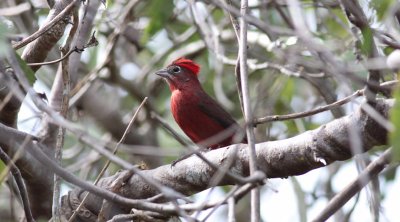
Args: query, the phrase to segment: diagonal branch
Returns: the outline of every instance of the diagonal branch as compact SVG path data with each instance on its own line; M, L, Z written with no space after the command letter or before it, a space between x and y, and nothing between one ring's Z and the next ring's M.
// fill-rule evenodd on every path
M374 40L373 35L373 31L370 26L367 18L365 14L358 1L347 1L341 0L340 3L349 21L360 30L363 35L364 39L364 48L369 59L370 58L379 57L378 49ZM370 70L367 81L372 84L378 84L380 79L381 74L379 70ZM368 101L373 103L376 97L377 91L375 88L371 88L370 85L366 85L365 97Z
M337 211L354 196L364 188L371 180L376 178L379 173L390 163L391 155L391 149L388 149L376 160L369 165L359 176L342 191L332 198L328 204L317 217L313 220L314 222L325 221Z
M333 121L314 130L308 131L295 137L283 140L260 143L256 145L257 167L270 178L279 178L303 174L313 169L322 167L335 161L349 159L354 155L350 146L351 140L348 129L356 128L360 132L362 146L364 152L377 145L382 145L386 143L387 131L376 121L360 108L351 115ZM130 207L158 212L166 210L170 213L175 212L175 207L168 204L156 204L141 200L146 198L155 196L160 193L160 189L148 183L149 180L156 181L159 185L171 188L183 194L188 195L210 188L209 180L215 174L216 170L195 156L179 162L173 167L167 165L151 170L144 170L128 179L124 185L118 189L118 194L114 195L99 188L94 189L93 185L87 182L81 182L74 176L64 170L42 152L37 143L28 138L28 142L26 146L27 151L45 165L51 167L47 169L58 174L68 182L95 193L90 195L86 207L96 213L100 211L98 203L102 203L102 198L117 203L110 214L112 216L118 213L129 211ZM249 152L245 144L218 149L205 153L206 157L213 163L224 168L225 161L230 159L231 155L238 155L232 166L231 172L245 176L249 176ZM0 124L0 142L9 146L24 140L28 135L6 126ZM378 100L376 108L384 117L388 116L389 109L393 104L394 100ZM121 173L102 179L98 185L103 188L110 188ZM218 185L236 184L233 180L225 176ZM260 179L247 181L252 184L258 183ZM184 207L181 209L190 210L194 208ZM73 191L80 194L80 188ZM68 206L63 205L64 212ZM74 202L78 200L68 200ZM69 198L71 195L63 198Z
M10 171L12 174L17 185L21 198L21 199L25 214L25 218L28 222L32 222L36 221L33 218L32 214L28 197L28 194L20 172L16 165L14 163L10 158L3 150L0 146L0 159L9 167Z
M283 140L266 142L256 144L257 165L259 170L266 174L270 178L285 178L289 176L301 175L311 170L325 166L335 161L346 160L355 155L350 146L351 140L348 129L357 128L360 133L364 153L377 145L386 144L387 131L377 122L369 117L361 108L352 114L333 121L314 130L308 131L295 137ZM209 180L217 171L197 157L193 156L178 163L173 167L169 165L162 166L155 169L142 171L143 175L181 193L189 195L209 188ZM226 161L236 153L237 157L232 166L230 172L245 176L249 176L249 153L246 145L242 144L236 147L236 145L211 151L204 154L211 162L223 168ZM160 193L157 189L148 185L139 175L133 175L125 185L119 189L119 194L125 197L135 199L143 199L155 196ZM94 212L99 212L98 204L103 198L90 194L85 208L89 208ZM389 109L393 104L393 100L378 100L377 108L382 115L387 117ZM99 186L107 188L111 185L118 175L101 179ZM77 189L63 198L67 202L76 202L73 193L80 193L81 189ZM224 177L218 185L224 185L235 184L229 177ZM116 213L130 211L121 205L116 205Z
M309 116L329 110L330 110L345 104L364 94L365 90L366 89L361 89L363 90L358 90L352 94L348 96L329 104L322 106L316 108L308 111L301 112L288 114L280 115L267 116L254 119L254 124L257 125L262 123L266 123L276 121L290 120L298 118L301 118ZM382 83L381 86L386 88L385 89L385 90L392 91L394 87L398 84L398 80L393 80L395 81L390 81ZM386 91L381 90L384 92Z
M51 30L51 28L66 17L68 17L68 16L75 5L78 1L76 0L71 2L67 5L65 5L59 8L63 10L59 13L52 19L41 28L31 35L21 41L14 44L13 47L16 50L21 48L34 41L47 32Z

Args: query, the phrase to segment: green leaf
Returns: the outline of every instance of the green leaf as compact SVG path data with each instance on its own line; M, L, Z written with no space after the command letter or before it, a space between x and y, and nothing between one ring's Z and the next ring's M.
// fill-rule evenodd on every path
M173 1L168 1L152 0L148 7L147 8L147 13L150 19L150 22L146 28L144 32L143 38L142 40L146 42L149 38L160 30L165 27L173 13L174 6Z
M285 76L283 81L286 81L285 85L282 90L281 95L282 100L286 103L289 104L292 99L296 89L294 88L296 87L295 82L293 79L294 78L287 78Z
M372 0L370 3L370 7L374 8L376 11L379 22L380 21L387 15L387 12L393 4L394 2L394 0Z
M384 50L383 51L385 55L390 55L395 49L391 47L386 47L382 49Z
M342 24L343 24L347 26L348 26L348 24L346 16L341 9L333 9L331 12L333 13L332 16L336 16L337 19L333 19L330 17L325 18L324 20L324 24L326 24L327 34L330 35L332 36L330 37L345 38L349 36L349 35L348 31L344 28ZM342 23L341 25L340 22Z
M390 120L393 124L395 128L390 134L390 142L393 147L393 161L399 161L400 159L400 87L397 87L394 93L395 103L393 108L391 109L390 114Z
M21 68L22 68L23 71L30 84L33 85L33 84L36 80L35 73L33 71L21 57L17 54L16 54Z
M3 171L6 170L6 166L1 160L0 162L0 184L1 186L2 182L4 182L6 177L8 174L8 172Z
M396 178L396 173L398 168L394 167L395 168L388 168L383 175L386 181L394 181Z
M110 8L109 7L113 6L115 2L113 1L115 0L101 0L106 2L102 4L104 4L106 9Z
M363 41L361 45L361 51L362 51L364 55L368 56L372 54L372 50L373 50L372 46L373 42L373 34L371 29L369 28L363 28L365 29L361 30L363 37Z

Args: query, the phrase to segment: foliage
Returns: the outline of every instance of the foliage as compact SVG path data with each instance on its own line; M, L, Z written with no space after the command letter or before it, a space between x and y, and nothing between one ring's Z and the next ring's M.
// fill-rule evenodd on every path
M59 93L69 93L71 98L68 119L77 131L67 129L63 150L63 167L85 181L94 181L107 159L92 148L95 144L113 151L139 104L148 96L148 101L138 114L131 130L115 155L134 164L146 163L146 167L153 168L170 163L187 151L184 147L155 116L159 116L180 136L187 139L171 116L169 87L154 72L164 67L177 57L186 57L194 60L201 65L199 79L205 90L220 103L244 126L243 114L240 106L235 69L239 46L234 30L239 15L233 14L234 25L231 20L229 12L216 2L231 2L227 1L189 1L179 0L169 1L153 0L132 2L110 0L104 1L90 0L80 5L80 27L74 35L74 44L83 45L95 30L99 46L85 49L82 53L73 52L70 56L68 71L71 76L71 93L60 89ZM346 11L342 1L260 1L249 7L248 55L249 87L251 105L255 119L304 112L332 103L365 88L365 84L371 69L379 71L383 81L399 80L386 66L386 56L399 45L396 34L400 24L395 19L399 4L392 0L357 1L361 11L368 19L368 26L360 30ZM261 216L266 220L293 221L293 218L307 220L319 213L321 204L338 193L358 175L354 166L357 161L351 160L346 162L338 162L290 181L268 181L261 191L262 206L272 207L267 214ZM334 109L296 119L263 122L254 127L257 142L283 140L322 126L327 123L356 111L364 98L357 96L350 101ZM6 61L5 56L7 47L12 47L8 39L12 32L25 37L35 32L44 22L50 10L34 8L20 14L4 18L5 24L0 23L0 62ZM46 105L62 104L57 100L57 84L53 81L59 71L59 63L43 66L36 72L31 70L24 53L25 48L17 51L17 59L29 82L37 92L45 92L50 101ZM50 140L42 133L58 121L47 123L48 114L38 110L25 99L22 107L17 109L19 130L31 133L51 147L55 146L56 137ZM395 130L390 133L390 144L393 148L395 162L400 159L400 87L391 94L377 94L378 99L395 98L396 102L389 119ZM365 198L354 200L355 211L343 206L337 216L341 220L369 220L373 217L386 218L384 213L369 212ZM380 177L382 202L387 206L390 195L387 182L400 183L394 167L385 177ZM73 23L71 22L56 46L49 50L46 61L59 59L59 47L65 44ZM249 202L244 197L236 206L238 222L248 220ZM33 171L22 164L22 172L27 179L43 176L40 170ZM80 129L96 139L93 144L82 141ZM220 209L209 221L216 221L228 215ZM111 162L111 167L106 172L106 176L112 175L121 167ZM231 190L231 186L215 188L217 194L224 195ZM240 1L232 1L233 12L240 10ZM374 150L366 162L374 161L373 154L380 155L382 150ZM0 8L13 7L9 1L0 2ZM299 2L298 15L295 9L289 2ZM286 202L301 204L292 208L286 206ZM276 202L269 202L271 196L279 198ZM372 53L374 49L380 53L378 57ZM4 165L0 163L0 172L4 171ZM0 194L10 191L1 188ZM354 138L354 144L361 138ZM281 197L289 193L288 198Z
M400 102L399 104L400 98L400 87L397 87L397 88L394 93L394 99L396 99L395 105L391 111L390 120L394 125L394 129L393 132L391 132L390 136L390 140L393 147L393 159L392 161L396 162L400 161Z

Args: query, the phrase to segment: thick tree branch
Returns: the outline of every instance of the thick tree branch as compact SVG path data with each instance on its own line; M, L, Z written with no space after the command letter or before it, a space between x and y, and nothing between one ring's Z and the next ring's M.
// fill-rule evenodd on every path
M38 63L43 62L46 58L51 49L56 45L58 41L63 35L66 27L69 21L69 18L74 7L79 1L75 0L65 0L63 1L56 1L54 6L49 13L46 21L44 27L50 26L46 32L42 33L23 50L22 58L28 63ZM35 71L41 67L39 66L32 66L31 68ZM38 32L43 29L42 27Z
M314 130L308 131L295 137L283 140L260 143L256 145L257 162L259 169L265 173L268 178L285 178L289 176L301 175L311 170L322 167L335 161L350 159L354 154L351 148L348 129L355 128L360 132L364 152L370 150L373 146L386 144L387 131L381 125L366 114L361 108L350 115L333 121ZM178 163L173 167L166 165L155 169L141 171L145 176L159 182L164 185L172 188L181 193L188 195L210 188L209 182L216 171L197 157L193 156ZM118 190L119 195L134 199L145 199L159 194L158 190L148 185L139 175L133 175L125 185ZM247 145L239 145L236 159L231 168L231 172L245 176L249 176L249 158ZM207 152L205 156L213 163L222 167L227 159L235 153L236 145ZM85 207L95 214L100 210L101 197L90 195ZM378 100L377 109L386 118L394 100ZM99 186L107 188L114 182L118 175L100 180ZM81 190L77 189L66 198L72 198L65 202L76 202L73 197L77 197ZM232 180L226 177L218 185L233 184ZM126 208L116 207L115 213L128 212Z
M52 9L56 9L50 14L57 15L53 17L48 17L48 22L42 27L34 33L21 41L14 44L13 48L17 50L25 46L51 30L59 21L65 19L71 11L71 9L73 9L75 3L79 2L77 1L72 2L72 1L68 2L64 1L64 2L60 1L61 4L52 6ZM66 3L67 5L62 4L62 3Z
M285 177L302 174L335 161L348 159L353 155L348 134L348 128L357 128L361 135L364 151L369 150L372 146L386 144L387 131L362 110L360 109L351 115L333 121L315 130L309 131L292 138L284 140L257 144L256 149L258 167L270 178ZM209 182L216 170L196 157L192 157L180 162L173 167L167 165L151 170L145 170L140 173L147 178L156 181L163 185L174 189L184 194L189 195L206 189L210 186ZM159 195L159 190L152 186L147 184L143 177L134 174L126 183L117 190L121 196L134 199L142 199ZM112 201L120 200L121 205L116 205L110 215L129 211L129 208L123 208L119 206L134 206L139 209L159 211L161 206L144 204L139 201L129 201L119 198L113 197L109 194L105 195L97 190L95 193L101 196L90 195L85 207L95 213L99 212L102 197ZM246 145L240 145L236 159L230 171L245 176L249 175L248 163L249 159ZM230 156L236 153L236 145L208 152L204 155L213 163L222 167ZM0 128L0 142L9 145L19 143L25 139L27 135L4 126ZM377 109L383 116L387 117L389 108L392 106L393 100L382 100L377 103ZM121 174L100 180L99 187L112 188L115 181ZM71 174L61 173L59 166L57 173L62 177L69 175L68 181L78 185L75 179L71 179ZM218 185L235 184L230 178L225 177ZM37 150L37 146L28 141L27 146L28 151ZM48 165L51 160L47 157L39 159L42 164ZM164 205L163 210L168 209L171 213L175 208ZM88 183L85 183L84 189L88 189ZM74 190L79 194L81 190ZM52 166L50 170L56 169ZM69 198L75 196L70 194ZM67 216L69 212L64 212ZM78 200L69 200L69 202Z

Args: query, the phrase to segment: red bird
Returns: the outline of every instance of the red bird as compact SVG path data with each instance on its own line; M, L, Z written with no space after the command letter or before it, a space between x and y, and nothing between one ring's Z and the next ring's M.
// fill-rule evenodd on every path
M207 147L211 149L215 149L233 144L238 142L247 143L246 137L243 137L244 132L241 128L228 112L223 109L217 102L204 91L197 77L200 70L199 65L188 59L180 58L173 62L167 67L156 72L156 74L164 78L168 83L172 93L171 98L171 110L174 118L180 127L193 142L203 147Z

